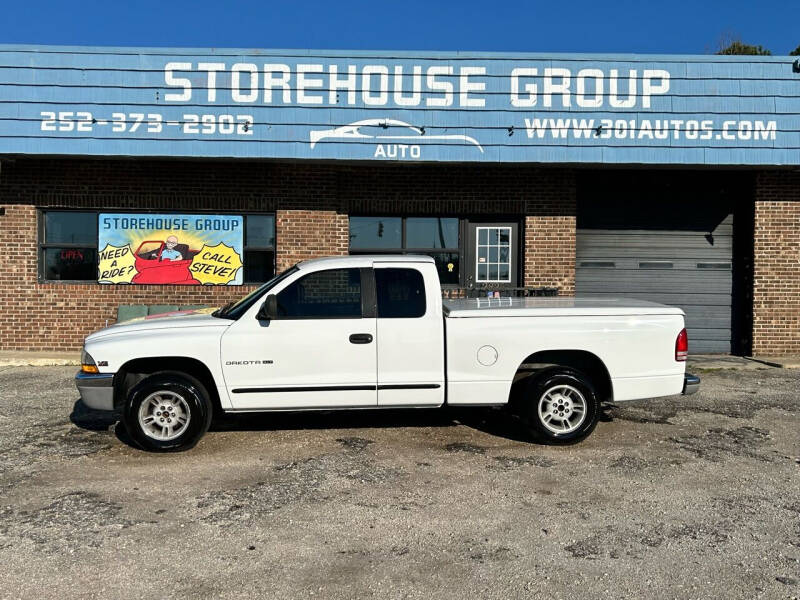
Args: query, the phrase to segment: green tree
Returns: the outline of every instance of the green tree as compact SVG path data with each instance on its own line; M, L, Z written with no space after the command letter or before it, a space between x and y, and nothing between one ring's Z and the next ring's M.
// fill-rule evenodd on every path
M747 44L742 41L737 39L731 41L724 45L722 43L720 48L715 54L722 55L752 55L767 56L772 54L770 50L764 48L760 45L753 45Z
M789 53L790 56L800 56L800 47L799 45L796 49Z

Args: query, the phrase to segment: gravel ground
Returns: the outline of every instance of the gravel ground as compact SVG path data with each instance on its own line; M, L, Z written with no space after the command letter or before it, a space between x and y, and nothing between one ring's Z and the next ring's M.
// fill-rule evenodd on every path
M175 597L474 598L799 598L800 593L800 372L777 369L704 372L701 392L695 396L632 402L609 407L593 435L580 445L563 448L528 444L513 423L497 412L381 411L263 415L236 418L217 425L191 453L150 455L129 447L115 422L80 405L73 383L74 367L13 367L0 369L0 598L170 598Z

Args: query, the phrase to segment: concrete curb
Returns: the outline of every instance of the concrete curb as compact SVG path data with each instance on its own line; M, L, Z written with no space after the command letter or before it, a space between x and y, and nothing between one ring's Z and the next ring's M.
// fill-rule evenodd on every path
M746 357L750 360L778 368L793 369L800 369L800 356L774 357L766 356L764 357Z
M45 352L5 351L0 351L0 367L29 366L80 366L80 353L72 352L55 353Z
M689 355L687 363L687 372L697 371L736 370L749 370L764 369L773 366L758 361L754 361L746 357L726 355Z

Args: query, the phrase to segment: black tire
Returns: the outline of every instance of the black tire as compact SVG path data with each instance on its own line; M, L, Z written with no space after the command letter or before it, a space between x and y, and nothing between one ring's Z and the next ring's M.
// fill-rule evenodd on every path
M171 452L184 451L192 448L208 430L213 416L213 406L207 391L201 382L187 374L178 372L162 371L150 375L141 381L130 390L123 406L122 421L130 437L144 450L156 452ZM159 398L163 399L167 408L172 405L166 402L175 403L174 413L165 414L164 425L153 424L153 428L164 427L177 427L178 431L170 430L168 434L176 436L169 439L157 439L147 433L139 417L142 404L149 399L155 400ZM185 425L179 423L179 419L171 420L177 412L179 418L184 418L188 414ZM153 397L157 392L163 392L163 396ZM161 407L154 407L156 412ZM144 412L150 411L148 406ZM165 420L170 420L169 426Z
M591 381L582 373L574 369L558 367L549 369L539 374L525 379L520 390L520 395L516 400L517 412L528 433L537 441L548 444L559 445L566 445L578 443L590 435L598 422L600 411L600 404ZM581 398L585 408L582 419L574 409ZM546 417L552 415L549 424L544 421L540 412L540 403ZM564 427L564 418L572 418L572 422ZM567 431L553 431L563 426ZM549 392L555 392L546 399L545 395Z

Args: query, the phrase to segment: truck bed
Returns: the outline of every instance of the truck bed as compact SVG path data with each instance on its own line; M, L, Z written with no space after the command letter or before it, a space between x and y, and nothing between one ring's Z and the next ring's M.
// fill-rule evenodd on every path
M446 318L501 317L593 316L662 315L684 315L683 311L679 308L642 300L619 298L563 297L486 298L443 300L443 311Z
M482 298L445 301L443 305L447 353L448 404L480 404L507 398L515 374L523 363L536 362L535 353L554 349L591 355L602 362L610 378L614 400L629 400L681 393L684 377L684 363L675 360L676 338L684 326L683 310L642 300L580 297L528 297L524 298Z

